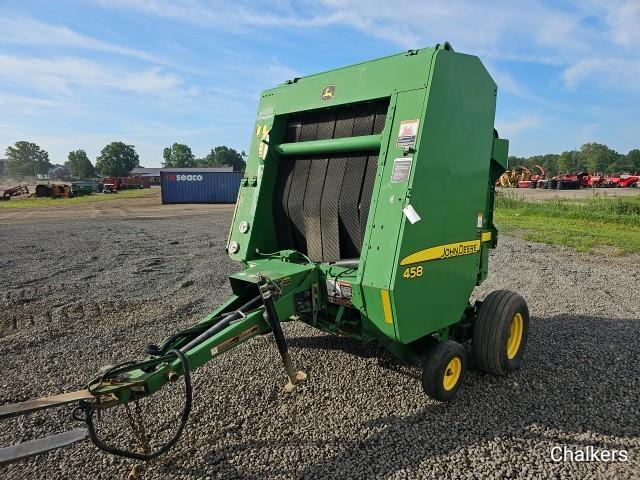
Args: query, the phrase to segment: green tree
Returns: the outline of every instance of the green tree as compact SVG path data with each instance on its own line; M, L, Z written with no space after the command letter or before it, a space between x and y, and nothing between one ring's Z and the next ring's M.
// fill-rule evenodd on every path
M80 149L81 150L71 151L68 155L68 159L65 165L72 177L85 178L90 178L95 176L95 169L84 150Z
M15 175L34 176L37 174L46 174L51 166L49 159L48 153L40 148L37 144L25 141L18 141L13 146L9 146L6 150L6 175Z
M196 166L196 159L190 148L184 144L175 143L170 147L166 147L163 152L163 166L168 167L183 168Z
M127 145L122 142L112 142L103 148L96 161L95 169L103 176L126 176L130 174L131 170L139 165L139 157L135 150L135 146Z
M584 165L589 172L602 172L607 171L610 164L617 163L620 157L620 154L605 145L596 143L589 143L582 145L580 151L580 156L582 157Z
M203 159L208 167L219 167L232 166L234 171L245 171L246 164L243 158L247 154L243 151L239 153L235 149L229 148L226 146L217 146L211 150L207 156Z
M578 172L584 170L584 163L581 157L581 153L574 150L562 152L559 156L557 160L557 172L554 174L559 174L569 172Z
M625 166L628 171L632 173L640 173L640 149L634 149L629 151L625 158Z

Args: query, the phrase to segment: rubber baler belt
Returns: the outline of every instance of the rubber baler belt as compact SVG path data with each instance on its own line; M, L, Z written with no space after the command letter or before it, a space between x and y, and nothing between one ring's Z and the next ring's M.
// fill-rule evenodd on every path
M378 155L371 155L367 157L366 169L363 181L359 204L359 216L360 238L359 245L361 246L364 239L367 221L371 203L372 195L377 169Z
M323 238L321 224L321 201L327 168L329 162L327 158L316 158L311 160L311 165L303 204L304 218L304 229L308 256L314 261L323 261Z
M287 157L280 160L280 170L276 182L273 199L273 207L274 221L280 249L295 249L295 244L291 224L288 212L289 211L288 204L291 188L295 162Z
M334 261L340 259L339 210L340 193L342 188L344 175L347 162L347 157L338 157L329 160L321 202L321 209L322 255L323 261Z
M311 165L311 159L307 158L305 159L292 160L295 165L292 174L291 187L287 204L289 217L293 234L295 249L305 254L307 253L307 249L304 216L304 200L309 173Z
M340 195L339 214L341 230L340 233L340 244L341 258L350 258L359 257L361 245L360 236L359 202L361 189L366 165L366 156L348 157Z
M340 156L330 157L322 156L281 159L273 197L274 219L280 249L293 248L307 255L314 261L331 261L360 256L375 179L378 157L367 152L359 152L348 157ZM388 106L388 98L373 102L342 106L334 108L292 114L289 120L285 137L287 143L380 134L384 128Z

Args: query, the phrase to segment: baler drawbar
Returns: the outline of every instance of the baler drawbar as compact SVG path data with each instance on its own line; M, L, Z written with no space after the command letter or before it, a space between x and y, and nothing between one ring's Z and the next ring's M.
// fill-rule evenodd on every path
M497 245L497 231L493 223L495 183L505 169L508 144L494 129L497 87L477 57L457 53L446 43L290 81L262 93L244 177L242 181L227 244L228 256L244 265L242 270L230 276L232 298L195 325L176 333L159 344L146 346L146 360L105 367L83 390L0 407L0 419L73 404L73 418L84 423L84 428L0 449L0 464L13 462L89 438L102 451L142 461L154 459L174 446L186 426L192 405L191 371L258 335L273 334L286 374L285 391L291 392L307 375L293 367L281 323L299 320L325 332L365 342L377 342L405 362L422 365L422 385L426 394L438 402L452 399L461 386L470 361L463 343L470 341L475 368L500 377L520 367L528 335L529 313L525 300L506 289L490 293L483 301L469 302L473 289L487 277L489 250ZM128 451L111 445L101 438L95 425L102 410L143 400L182 376L185 398L179 423L170 439L153 451L143 426L128 418L140 446Z

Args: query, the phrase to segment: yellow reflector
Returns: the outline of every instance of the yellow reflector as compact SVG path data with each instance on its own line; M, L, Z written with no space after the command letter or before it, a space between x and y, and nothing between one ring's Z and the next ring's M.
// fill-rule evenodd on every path
M385 323L389 324L393 324L393 320L390 301L389 291L385 289L381 289L381 296L383 308Z
M491 241L492 235L493 234L489 231L485 231L487 232L483 232L481 238L482 242L486 242Z

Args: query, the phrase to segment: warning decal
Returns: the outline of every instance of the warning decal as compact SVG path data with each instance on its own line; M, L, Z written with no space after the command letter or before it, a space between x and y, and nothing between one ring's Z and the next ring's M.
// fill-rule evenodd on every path
M255 325L236 336L232 337L215 346L211 349L211 355L214 356L224 351L245 340L249 337L259 333L259 328Z
M392 183L397 183L407 181L409 177L412 162L412 158L408 157L404 157L400 158L397 158L394 160L392 173L390 181Z
M417 136L419 124L420 119L415 119L413 120L405 120L401 121L398 135L397 140L397 146L400 147L407 148L414 147L416 143Z

